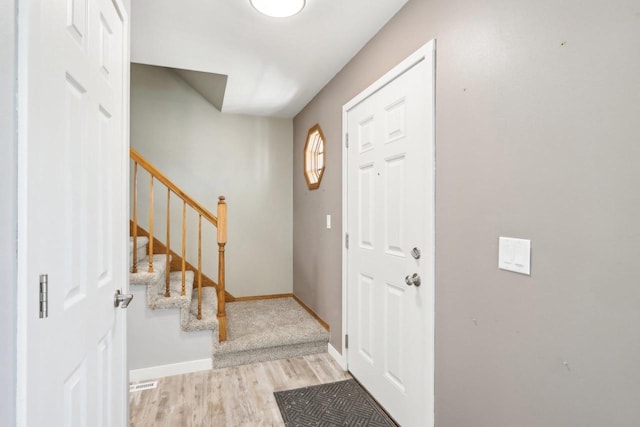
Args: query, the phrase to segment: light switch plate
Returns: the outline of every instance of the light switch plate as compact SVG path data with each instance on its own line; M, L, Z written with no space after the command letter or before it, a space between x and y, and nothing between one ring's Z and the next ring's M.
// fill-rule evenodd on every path
M327 229L331 229L331 215L327 214L326 217L326 227Z
M504 237L499 237L499 241L498 268L504 270L511 271L527 275L530 275L531 241L526 239L520 239Z

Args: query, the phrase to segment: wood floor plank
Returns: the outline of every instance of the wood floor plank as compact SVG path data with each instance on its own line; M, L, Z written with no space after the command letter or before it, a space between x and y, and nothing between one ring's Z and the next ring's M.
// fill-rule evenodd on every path
M328 353L220 369L158 379L158 388L130 393L130 423L131 427L164 426L209 426L213 427L230 426L256 427L261 426L282 426L283 422L273 392L292 389L348 379L350 375L342 370Z

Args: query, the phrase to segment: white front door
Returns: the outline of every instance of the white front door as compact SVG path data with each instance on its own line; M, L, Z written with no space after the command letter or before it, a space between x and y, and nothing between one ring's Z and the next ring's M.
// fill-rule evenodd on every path
M345 106L346 126L348 134L347 163L347 232L349 236L347 255L347 297L348 369L402 427L434 425L434 138L434 42L431 42Z
M18 424L22 426L123 426L128 424L126 360L126 311L113 306L116 289L127 289L128 139L127 133L128 77L128 22L121 3L108 0L20 0L19 5L19 228ZM48 312L40 315L40 282L46 277L48 281Z

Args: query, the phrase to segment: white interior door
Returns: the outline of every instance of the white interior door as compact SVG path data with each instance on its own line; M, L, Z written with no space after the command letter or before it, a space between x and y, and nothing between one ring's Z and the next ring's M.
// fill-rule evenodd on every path
M347 252L347 298L348 368L402 427L433 425L434 379L434 90L434 42L431 42L345 106L348 137L347 162L347 231L350 238Z
M128 103L128 26L124 9L110 0L24 0L19 2L19 105L19 276L18 423L27 426L115 426L128 424L125 346L126 336L125 311L113 306L115 289L127 288L127 217L128 145L126 112ZM48 317L39 318L39 284L41 275L48 276Z

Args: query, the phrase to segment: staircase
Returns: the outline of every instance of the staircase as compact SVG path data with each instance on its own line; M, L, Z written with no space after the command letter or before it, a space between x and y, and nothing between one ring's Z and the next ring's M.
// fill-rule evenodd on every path
M189 196L136 151L131 148L130 155L133 165L133 218L131 226L131 256L132 262L130 284L147 284L147 301L152 303L149 308L158 308L165 304L185 310L181 317L181 325L189 330L217 329L219 341L225 341L227 332L225 306L225 248L227 237L227 208L224 195L218 198L217 217ZM202 260L203 248L202 236L203 220L215 228L218 248L218 272L217 283L211 282L215 290L203 290ZM149 209L147 251L141 266L138 259L139 251L138 235L141 230L138 224L138 172L141 167L149 174ZM193 272L188 274L186 254L187 207L198 215L197 268L197 285L195 314L197 322L191 320L191 308L194 304L193 297ZM157 256L154 251L156 240L154 236L154 185L157 181L167 189L166 220L166 237L163 255ZM171 272L171 261L173 254L171 247L171 198L172 194L182 202L181 264L179 275ZM215 320L204 316L203 305L208 315L215 310ZM209 301L212 305L204 305L205 295ZM212 299L211 293L216 293L216 298ZM164 296L163 300L159 300L159 295ZM187 282L187 276L192 280Z
M194 271L185 271L185 294L181 295L182 283L182 271L174 271L169 273L170 283L170 295L165 297L166 287L166 257L162 255L154 255L153 265L155 270L151 273L148 272L148 256L142 252L138 262L138 273L130 273L130 285L146 285L146 304L149 309L180 309L180 326L183 331L212 330L215 335L218 331L218 321L213 307L217 307L216 288L208 287L202 288L202 315L200 321L198 317L198 302L197 293L193 293ZM142 250L146 252L145 246L149 243L147 237L139 237L138 244L143 246Z
M216 368L326 352L329 334L292 296L274 299L246 298L239 302L225 290L226 203L224 197L219 198L217 216L213 215L187 195L133 149L130 154L133 161L133 214L129 252L131 268L130 285L146 287L146 307L151 310L179 309L180 328L185 332L212 330L212 366ZM202 223L203 218L217 228L218 262L218 272L217 283L202 273ZM154 235L153 186L156 181L167 187L167 221L165 242L159 241ZM150 199L148 231L138 225L137 207L138 169L141 165L150 175ZM198 214L198 240L197 267L186 262L185 213L188 206ZM170 200L172 195L181 199L183 204L181 254L177 254L171 250L169 224L170 212Z

